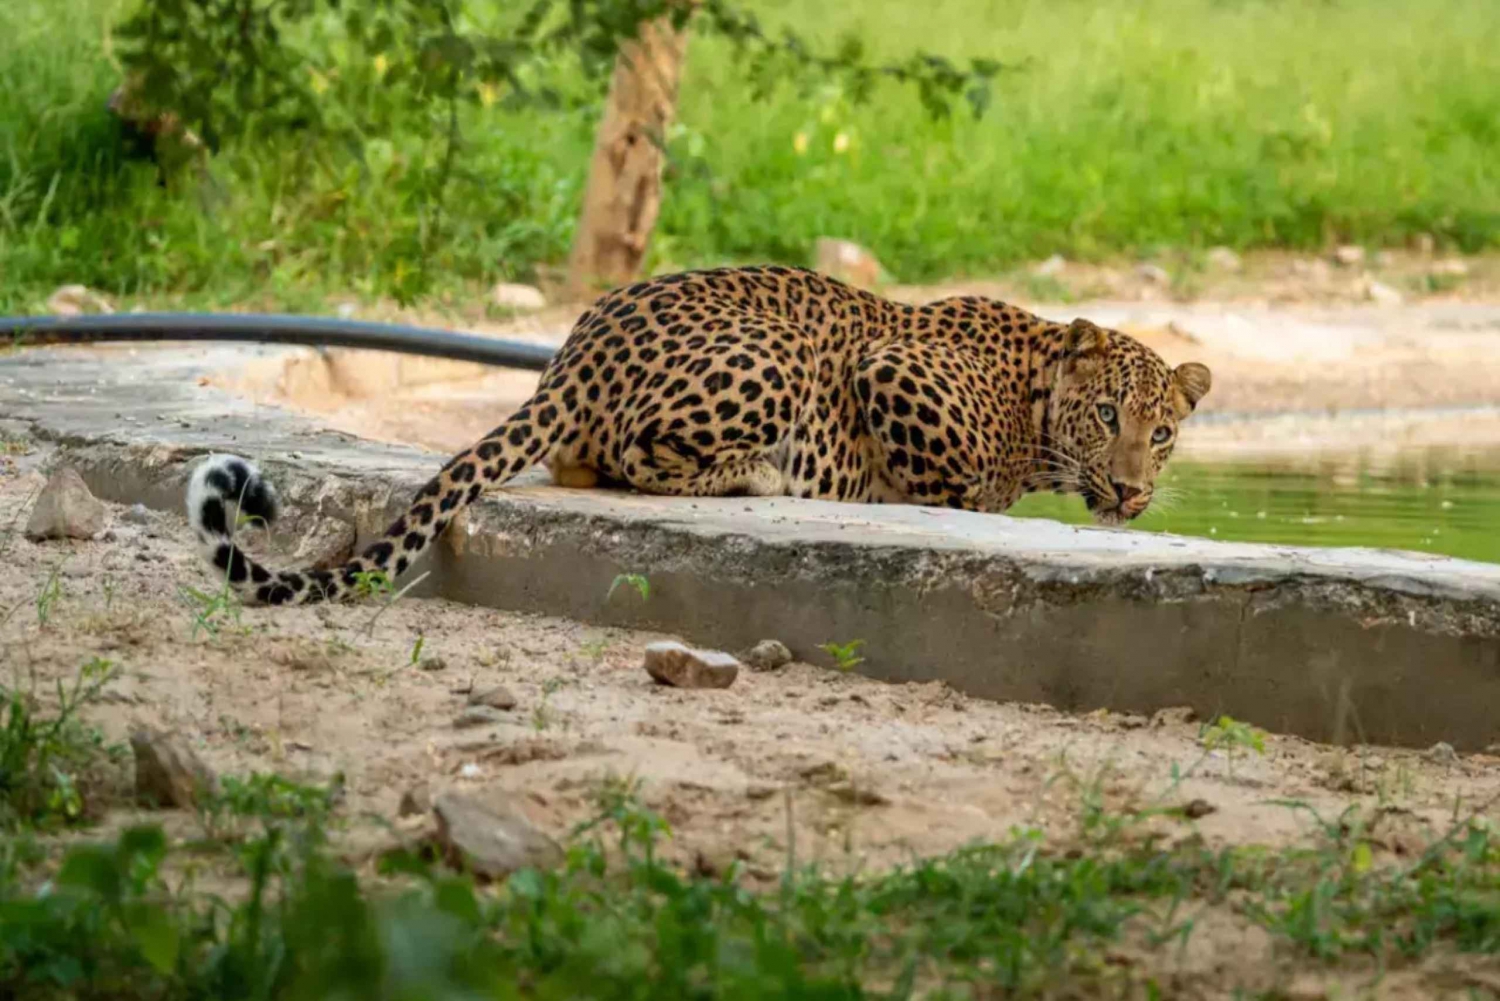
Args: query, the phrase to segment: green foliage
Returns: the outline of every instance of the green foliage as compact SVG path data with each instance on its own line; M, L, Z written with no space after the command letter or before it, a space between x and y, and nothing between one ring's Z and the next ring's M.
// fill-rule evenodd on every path
M606 602L610 599L615 591L621 584L625 584L635 589L643 602L649 599L650 585L648 578L644 575L633 573L616 575L606 595Z
M320 838L297 834L320 826L317 795L292 797L300 806L274 807L282 793L249 795L246 808L293 818L268 824L233 855L243 885L229 898L173 890L162 874L174 851L156 828L131 828L112 843L72 847L45 893L30 892L10 873L0 884L0 989L20 995L51 989L81 997L225 998L367 997L632 998L1055 996L1063 986L1080 995L1110 994L1111 967L1098 961L1101 952L1128 935L1149 975L1152 947L1174 948L1193 936L1196 905L1230 906L1305 957L1333 959L1354 953L1386 962L1443 948L1492 955L1500 951L1500 847L1482 822L1460 822L1413 865L1398 869L1358 866L1340 836L1298 852L1211 851L1189 840L1169 850L1123 839L1085 853L1057 851L1035 831L882 872L837 877L812 868L787 868L774 892L753 892L742 885L733 866L716 877L687 873L662 860L661 845L672 829L640 802L636 786L616 781L599 789L596 817L573 832L564 863L554 871L521 870L489 891L400 850L382 858L380 882L365 885L333 859Z
M119 756L120 748L106 745L102 734L79 719L80 710L94 700L119 672L112 662L95 657L78 671L70 688L58 680L55 693L55 706L48 715L40 713L34 693L0 683L0 712L4 713L0 731L0 835L9 836L21 828L35 826L45 828L81 821L86 809L85 782L91 772L106 758Z
M831 641L820 645L819 648L833 657L839 670L847 672L863 662L864 658L856 654L857 649L865 644L863 639L856 639L842 644L836 643Z

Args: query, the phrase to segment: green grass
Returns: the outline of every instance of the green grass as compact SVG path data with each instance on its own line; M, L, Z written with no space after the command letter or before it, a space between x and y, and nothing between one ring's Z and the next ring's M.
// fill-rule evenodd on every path
M1422 231L1468 251L1500 245L1500 27L1500 6L1468 0L1149 0L1131 4L1084 0L867 0L855 6L752 0L771 26L793 22L829 46L843 29L856 28L877 58L924 48L958 57L992 55L1008 63L986 120L927 121L914 95L885 86L869 107L849 108L839 94L779 92L769 104L753 104L725 45L699 37L692 42L668 189L652 257L656 268L745 259L805 262L816 236L843 235L870 245L902 280L989 271L1058 251L1078 259L1212 245L1317 248L1337 239L1394 244ZM431 151L405 140L373 147L364 173L344 151L292 138L224 150L206 190L160 191L150 165L124 159L104 103L114 82L103 39L128 0L12 0L0 15L0 313L33 310L57 284L79 281L117 296L178 296L206 304L261 300L292 309L324 308L326 294L374 297L401 285L419 261L419 222L402 182ZM566 258L593 135L591 114L473 112L464 117L466 143L446 235L429 260L439 297L466 298L496 278L529 276L537 264Z
M262 777L238 785L220 806L242 825L233 833L173 846L155 826L135 827L114 840L73 846L57 864L35 851L0 865L0 987L10 997L293 998L910 998L1113 996L1128 985L1159 997L1157 977L1211 909L1269 933L1287 978L1356 959L1359 979L1433 955L1467 953L1480 962L1500 950L1500 844L1480 820L1462 820L1418 857L1398 865L1375 862L1358 815L1327 821L1314 848L1292 851L1210 850L1191 837L1168 849L1128 835L1129 819L1102 824L1088 850L1058 851L1034 831L883 872L841 876L789 863L776 886L753 892L730 870L714 877L680 871L659 858L670 829L619 784L601 788L598 816L571 837L565 864L553 871L523 870L490 889L400 849L382 857L379 878L358 877L331 854L325 830L333 800L328 792ZM181 874L187 863L224 866L211 894ZM1227 991L1248 971L1229 961L1216 974Z

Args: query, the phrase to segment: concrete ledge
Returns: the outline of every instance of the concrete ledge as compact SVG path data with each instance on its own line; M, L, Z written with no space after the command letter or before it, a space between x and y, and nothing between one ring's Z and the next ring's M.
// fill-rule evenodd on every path
M1049 703L1064 709L1146 712L1181 704L1313 739L1481 749L1500 737L1500 566L1392 552L1237 544L911 507L882 508L780 499L686 500L554 489L532 474L480 503L417 570L433 571L416 592L489 606L675 632L693 641L739 650L766 636L781 639L803 660L828 662L818 644L863 639L861 672L892 681L941 679L974 696ZM198 385L198 376L266 351L227 348L149 352L28 352L0 359L0 417L53 444L103 498L181 511L183 486L194 459L208 450L235 449L261 462L286 497L291 514L281 540L284 553L319 519L353 525L361 542L384 526L442 460L435 454L355 440ZM648 602L624 587L605 597L618 573L644 573L652 584Z

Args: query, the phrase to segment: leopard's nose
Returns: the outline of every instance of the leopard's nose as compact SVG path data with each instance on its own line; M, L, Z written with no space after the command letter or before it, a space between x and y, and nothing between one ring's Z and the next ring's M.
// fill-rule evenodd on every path
M1125 484L1114 480L1111 484L1119 500L1120 505L1126 504L1143 493L1142 488Z

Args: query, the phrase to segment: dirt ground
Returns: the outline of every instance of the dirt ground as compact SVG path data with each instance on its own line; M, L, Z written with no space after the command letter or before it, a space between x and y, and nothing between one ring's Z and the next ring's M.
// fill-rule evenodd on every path
M1500 758L1373 748L1336 749L1270 734L1264 756L1203 751L1198 724L1168 710L1151 720L1106 713L1072 716L1041 706L995 704L963 696L939 683L890 685L799 662L773 672L744 671L727 691L678 690L653 684L642 668L643 647L658 636L428 600L276 610L245 608L214 635L193 631L196 608L181 589L215 590L181 516L111 507L111 526L99 541L31 542L21 532L29 498L44 482L33 454L0 476L0 654L10 683L50 685L98 655L123 668L96 719L115 737L143 722L180 734L220 772L276 771L305 778L346 774L349 813L394 817L401 794L419 784L501 786L543 829L560 834L590 813L590 786L605 775L640 777L646 800L674 823L674 850L686 858L742 856L768 879L786 859L788 825L795 829L797 856L839 866L893 863L1036 824L1066 839L1088 788L1120 808L1143 805L1169 788L1172 765L1192 772L1166 802L1204 801L1213 811L1191 825L1212 843L1293 844L1312 830L1307 815L1265 801L1297 800L1330 817L1352 802L1389 809L1390 850L1401 854L1463 810L1500 792ZM469 690L507 686L519 703L499 723L456 729ZM55 571L60 593L43 614L37 604Z

